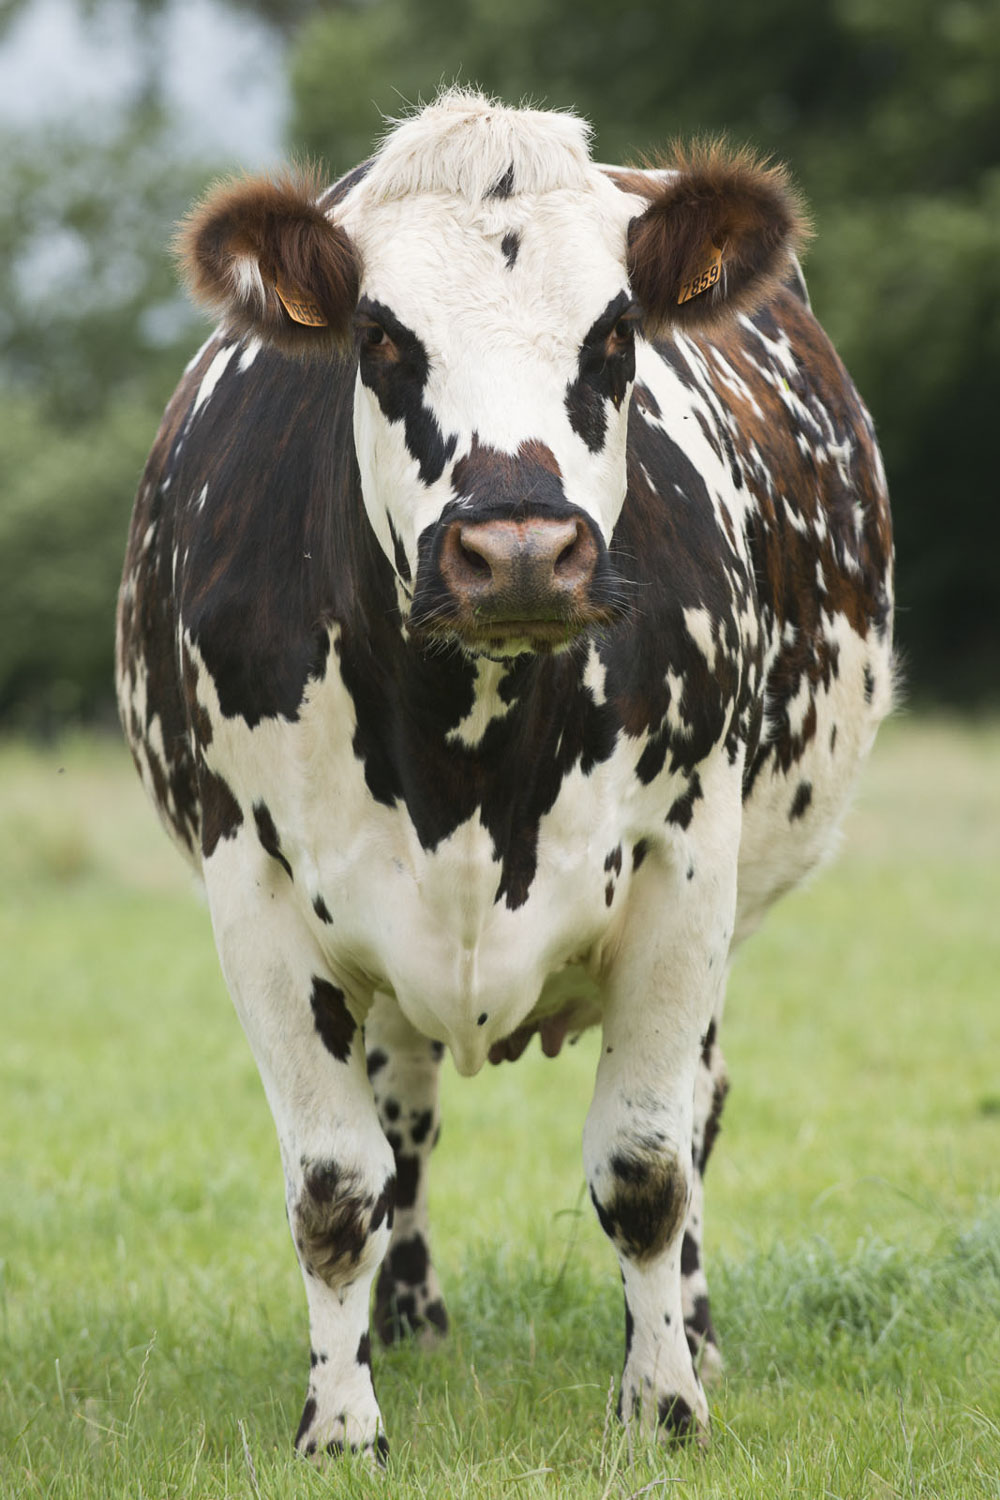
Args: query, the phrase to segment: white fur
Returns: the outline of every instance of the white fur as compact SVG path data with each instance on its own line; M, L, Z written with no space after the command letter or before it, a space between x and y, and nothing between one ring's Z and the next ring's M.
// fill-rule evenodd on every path
M361 189L361 195L375 204L424 193L455 194L476 204L490 192L513 164L515 192L537 194L561 188L580 189L591 169L589 154L590 124L571 113L510 108L477 92L455 88L445 92L418 113L395 122L377 152L375 162Z

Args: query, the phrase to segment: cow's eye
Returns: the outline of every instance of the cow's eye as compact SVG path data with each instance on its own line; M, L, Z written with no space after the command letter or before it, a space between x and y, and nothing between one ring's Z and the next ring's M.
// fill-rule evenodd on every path
M633 337L635 329L634 319L628 318L623 318L616 323L613 330L614 337L621 342L626 342Z
M367 324L364 329L363 334L363 339L366 346L370 347L374 347L383 343L385 339L385 334L383 329L375 324Z

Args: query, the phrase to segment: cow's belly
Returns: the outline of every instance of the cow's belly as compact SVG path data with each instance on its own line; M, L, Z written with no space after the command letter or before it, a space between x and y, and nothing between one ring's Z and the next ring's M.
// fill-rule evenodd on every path
M802 685L788 716L794 731L807 723L811 708L815 710L815 729L786 771L773 754L767 759L745 803L738 872L738 902L734 944L740 942L758 926L770 905L836 851L840 826L852 796L860 768L872 745L878 725L892 707L893 677L890 643L857 635L841 616L835 633L839 648L838 671L827 689L821 682L814 691Z

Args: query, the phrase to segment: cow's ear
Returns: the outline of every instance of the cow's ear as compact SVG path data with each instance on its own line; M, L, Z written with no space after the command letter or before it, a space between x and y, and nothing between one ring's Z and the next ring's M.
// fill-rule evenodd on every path
M732 151L720 143L700 143L687 150L675 148L672 161L663 163L671 175L632 172L619 178L620 185L649 199L649 207L629 224L628 271L632 289L645 314L647 331L651 336L675 327L694 332L734 313L750 311L774 292L791 268L791 258L810 232L800 199L782 166L766 165L747 150Z
M190 212L179 228L175 248L192 297L240 333L253 333L290 354L327 353L347 342L358 295L358 265L352 245L344 231L331 222L318 204L319 183L310 173L298 172L276 177L243 178L217 184Z

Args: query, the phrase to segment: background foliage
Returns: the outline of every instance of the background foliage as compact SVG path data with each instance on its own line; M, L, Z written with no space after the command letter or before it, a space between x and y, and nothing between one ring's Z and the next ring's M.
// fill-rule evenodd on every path
M991 414L1000 382L1000 89L1000 7L980 0L820 0L806 13L791 0L705 6L692 0L610 7L590 0L377 0L333 7L268 0L242 6L287 52L294 101L288 144L343 170L368 153L382 119L457 77L505 95L579 109L596 123L598 156L617 161L658 147L675 135L724 130L788 161L813 205L818 234L806 268L814 301L877 420L896 502L901 631L911 693L972 703L997 699L1000 632L993 561L1000 546ZM170 121L159 106L154 52L133 107L109 119L87 119L62 134L30 132L0 140L0 719L37 723L108 708L114 590L132 491L164 401L199 335L173 288L167 250L171 225L215 164L178 159Z

